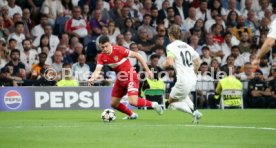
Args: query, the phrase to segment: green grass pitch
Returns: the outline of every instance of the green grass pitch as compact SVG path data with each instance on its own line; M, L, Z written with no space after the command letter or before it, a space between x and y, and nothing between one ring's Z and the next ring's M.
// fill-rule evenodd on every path
M136 110L139 115L139 120L122 120L124 115L116 111L117 118L114 122L108 123L103 123L100 118L101 110L93 110L41 111L7 112L0 112L0 148L85 148L83 147L96 148L102 147L105 148L134 148L138 147L147 148L152 148L156 147L161 148L250 148L276 148L276 110L232 110L201 110L204 115L199 125L191 125L191 118L188 114L177 111L166 110L163 116L159 116L152 110Z

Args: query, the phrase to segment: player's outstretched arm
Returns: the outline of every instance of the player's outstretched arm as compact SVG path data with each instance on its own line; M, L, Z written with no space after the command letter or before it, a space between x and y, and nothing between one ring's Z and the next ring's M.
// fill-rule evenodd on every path
M146 63L143 59L141 55L139 53L135 52L131 52L130 58L131 57L136 58L139 62L139 64L140 62L143 68L147 73L150 78L153 78L153 75Z
M103 65L99 65L99 63L96 67L96 68L92 74L89 80L88 79L88 84L90 87L97 78L101 72Z
M252 63L254 66L258 66L260 59L271 49L275 42L275 39L270 37L267 37L260 50L257 54L256 58L254 59Z

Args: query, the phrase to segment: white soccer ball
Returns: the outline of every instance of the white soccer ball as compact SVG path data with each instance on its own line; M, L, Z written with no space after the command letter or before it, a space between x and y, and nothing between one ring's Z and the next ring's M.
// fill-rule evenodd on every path
M115 120L116 118L115 111L111 109L106 109L102 112L101 117L104 122L110 122Z

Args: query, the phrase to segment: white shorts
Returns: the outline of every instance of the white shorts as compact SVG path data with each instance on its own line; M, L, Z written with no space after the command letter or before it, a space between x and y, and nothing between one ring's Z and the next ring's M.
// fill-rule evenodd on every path
M195 87L196 83L196 79L194 80L191 78L192 79L178 80L177 81L172 89L170 93L170 97L174 99L183 100L190 94L191 90L193 90Z

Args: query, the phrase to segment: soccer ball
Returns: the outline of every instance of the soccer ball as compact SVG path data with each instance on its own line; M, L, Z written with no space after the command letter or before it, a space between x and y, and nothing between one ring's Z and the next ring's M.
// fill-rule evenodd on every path
M104 122L110 122L115 120L116 118L115 111L111 109L106 109L102 112L101 117Z

